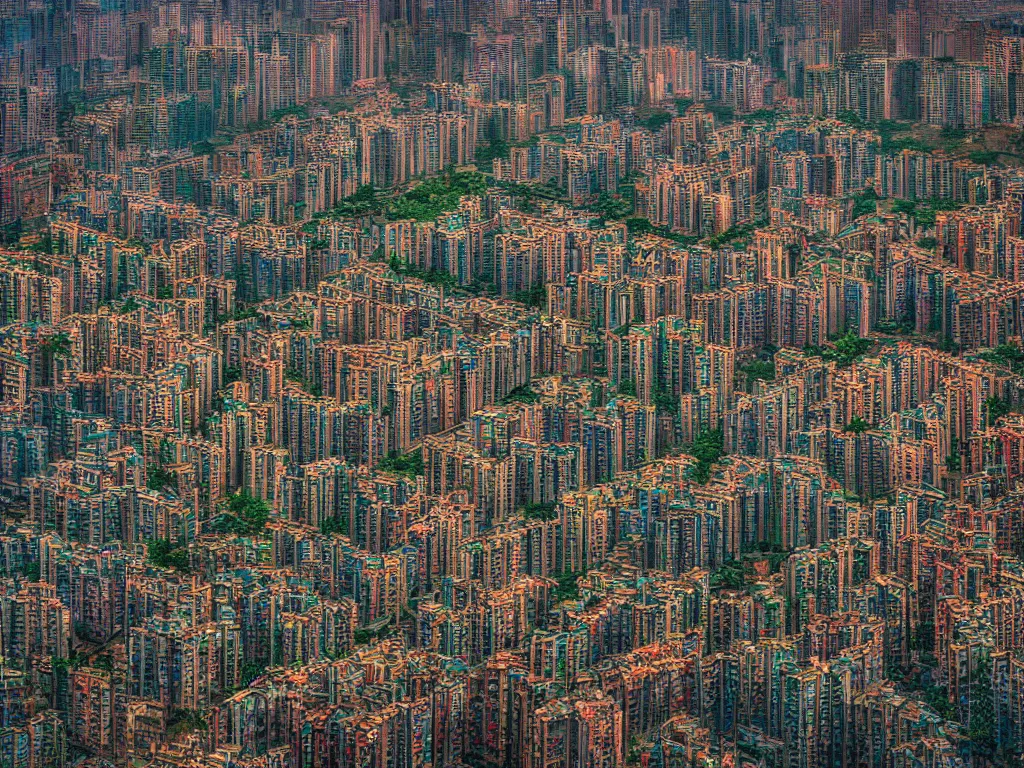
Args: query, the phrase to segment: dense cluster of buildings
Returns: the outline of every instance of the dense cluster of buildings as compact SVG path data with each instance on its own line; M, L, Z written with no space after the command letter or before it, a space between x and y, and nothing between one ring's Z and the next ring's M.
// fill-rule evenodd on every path
M992 3L711 0L636 3L169 2L0 0L0 766L15 768L627 768L990 768L1024 761L1024 323L1023 14Z

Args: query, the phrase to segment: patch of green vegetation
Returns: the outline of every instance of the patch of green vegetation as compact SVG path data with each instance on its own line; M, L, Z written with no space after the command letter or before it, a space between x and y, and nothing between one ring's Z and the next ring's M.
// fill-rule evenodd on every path
M1001 344L994 348L982 351L978 354L983 360L1008 369L1016 374L1024 374L1024 351L1017 347L1011 344Z
M520 199L520 205L527 201L529 206L535 208L532 202L534 198L568 204L556 182L552 180L548 183L543 185L537 184L521 184L509 181L496 182L498 187Z
M194 156L211 155L215 153L219 145L212 142L212 141L203 140L197 142L192 145L192 152Z
M737 225L732 227L718 234L710 236L707 243L711 248L716 249L727 243L746 238L750 236L761 224L760 222L754 222L749 224Z
M525 520L535 520L548 521L557 519L556 503L537 504L535 503L529 503L520 508Z
M36 582L41 579L41 570L39 562L29 562L22 565L21 574L27 581Z
M754 111L743 117L743 122L748 123L766 123L773 124L778 120L779 114L778 110L763 108Z
M635 236L640 236L646 234L655 234L661 237L667 238L684 245L693 245L700 241L700 236L686 235L674 232L667 227L657 227L650 222L647 218L641 217L630 217L625 219L628 233Z
M580 595L579 587L577 582L580 577L586 575L586 571L580 571L578 572L564 572L553 577L558 583L552 593L552 596L555 603L559 603L568 600L575 600L579 599Z
M498 401L498 405L506 405L514 403L533 404L541 401L541 397L532 388L529 383L515 388Z
M971 703L967 725L967 735L970 740L970 749L973 754L982 758L990 758L995 755L997 747L993 698L994 694L991 677L991 661L986 653L974 669L970 682L970 699Z
M19 241L24 227L23 221L19 218L7 224L0 226L0 244L6 247L16 247Z
M270 516L270 507L264 499L251 495L247 490L241 490L220 503L220 514L210 522L210 528L213 532L246 536L259 536L263 534Z
M658 385L656 385L652 393L652 400L658 412L668 413L673 416L678 416L680 409L680 400L674 394Z
M113 661L109 654L102 654L97 656L92 660L91 665L93 668L109 672L113 672Z
M310 115L307 106L300 104L296 104L273 111L270 116L270 120L274 122L288 116L295 116L302 120L309 119Z
M736 590L745 588L747 574L745 569L742 564L736 561L731 561L719 567L710 574L709 580L712 587L716 587Z
M175 709L172 714L168 722L168 734L172 736L178 735L195 731L206 731L208 727L207 722L202 712L198 710L186 709Z
M63 672L65 675L69 670L82 668L86 661L86 656L79 652L72 652L71 656L67 658L55 656L51 658L52 669L56 672Z
M740 371L746 375L748 387L752 386L755 381L774 381L776 374L775 363L771 360L754 360L741 367Z
M937 239L933 237L922 237L917 240L916 243L917 246L927 250L932 250L936 247L937 243Z
M984 401L984 407L987 414L987 422L989 427L993 427L1002 418L1012 412L1011 404L996 396L991 396Z
M397 451L393 451L386 457L381 460L377 465L378 470L397 474L412 478L423 475L424 467L421 449L417 449L404 455Z
M994 150L977 150L969 153L968 157L973 162L982 165L993 165L997 163L1001 153Z
M375 188L371 185L361 185L356 192L337 203L331 211L331 215L335 218L355 218L380 212L382 205Z
M487 279L486 277L476 276L469 285L464 286L460 286L460 290L464 290L468 294L476 296L487 295L496 295L498 290L496 284L492 281Z
M641 217L630 217L625 219L625 223L627 227L627 231L632 235L641 235L655 232L655 228L648 218Z
M310 115L308 109L305 105L297 104L272 111L265 119L253 122L247 125L248 132L254 132L266 130L282 119L289 116L294 116L301 120L309 119Z
M185 574L190 573L190 565L187 549L176 545L167 539L153 539L146 541L147 551L147 562L157 567L176 570Z
M722 456L724 451L724 443L723 432L719 429L701 432L692 443L683 450L697 460L697 464L691 468L690 478L701 485L705 484L710 480L712 467Z
M885 119L872 123L864 121L854 111L841 111L837 116L839 120L854 128L861 130L869 130L878 134L880 141L880 152L884 155L894 155L906 150L926 153L930 153L935 147L928 142L909 135L898 135L910 133L914 125L907 123Z
M510 145L505 141L501 139L494 139L487 143L477 145L475 153L475 163L478 169L485 170L489 172L492 168L494 159L508 159L510 155Z
M839 110L836 116L836 119L852 127L860 129L866 129L868 126L866 122L855 112L851 110Z
M940 139L944 150L948 152L952 152L960 147L970 134L967 130L950 126L944 126L940 133Z
M686 111L695 103L693 99L689 98L680 98L675 100L675 107L679 116L684 115Z
M842 336L832 338L832 346L823 348L814 346L805 347L805 352L822 358L827 361L836 362L839 367L848 367L867 352L872 346L871 340L857 336L851 331Z
M880 320L876 323L875 330L881 334L896 335L906 335L914 332L915 326L913 322L910 318L905 316L897 321L892 319L884 319Z
M480 173L450 171L443 176L424 180L389 204L385 215L391 220L403 220L432 221L442 214L457 209L462 197L468 195L483 195L487 189L487 182Z
M935 226L937 213L957 210L963 207L962 203L940 198L932 198L925 200L913 200L897 199L892 202L891 210L896 213L900 213L914 217L917 225L925 229L930 229Z
M545 285L541 283L534 286L528 290L524 291L517 291L511 295L512 300L535 308L542 308L546 302L547 298L547 290Z
M265 672L265 667L259 664L248 662L242 665L239 676L239 681L242 688L249 686L252 682Z
M857 219L863 216L870 216L875 214L877 210L877 204L878 198L877 194L873 188L868 188L852 196L854 202L852 214L853 218Z
M165 469L162 465L159 464L153 467L148 468L146 485L149 490L160 490L174 483L174 475Z
M595 201L588 205L587 209L598 214L605 220L616 220L624 218L633 212L632 198L628 199L623 195L618 196L602 191L598 195Z
M53 252L53 244L52 237L49 231L41 233L39 240L28 246L27 250L31 252L46 254L49 254Z
M396 274L421 280L426 283L444 288L449 291L455 290L459 286L456 277L447 271L432 269L428 270L400 261L394 253L389 261L389 266Z
M141 307L133 296L130 296L123 301L117 314L123 315L128 314L137 310Z
M633 379L624 379L617 384L616 395L622 397L637 397L637 392L636 381Z
M45 357L53 359L65 359L70 357L72 352L72 343L69 334L63 331L60 331L42 340L39 344L39 349Z
M349 533L347 519L340 517L331 517L323 520L320 526L320 531L325 535L339 534L347 536Z
M844 428L844 432L859 434L863 433L871 429L871 425L859 416L854 416L848 424Z
M539 208L531 196L522 196L515 202L515 209L523 213L534 215L539 212Z
M655 110L639 121L641 125L653 133L658 133L666 125L671 122L673 116L668 111L662 110Z
M895 155L907 150L920 153L931 153L933 150L933 146L927 142L910 136L896 137L890 137L883 135L881 143L881 153L887 155Z
M714 115L717 125L728 125L735 121L735 108L731 106L727 105L711 103L706 103L705 107L707 111Z
M955 708L949 701L948 689L944 686L929 685L923 688L921 692L923 701L945 720L952 720L955 716Z

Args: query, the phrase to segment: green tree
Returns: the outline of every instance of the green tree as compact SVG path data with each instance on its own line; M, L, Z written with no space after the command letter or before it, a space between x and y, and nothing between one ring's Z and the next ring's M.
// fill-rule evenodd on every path
M653 112L644 118L641 123L645 128L653 133L657 133L667 124L671 121L673 116L669 112L662 110L658 110Z
M641 217L632 217L625 219L628 232L633 235L641 235L654 232L655 228L649 219Z
M548 521L557 519L556 503L547 503L543 504L535 503L529 503L520 508L525 520L535 520Z
M679 398L675 396L668 390L664 389L660 386L656 386L652 394L652 401L658 411L670 414L674 416L679 414L680 409L680 403Z
M1001 344L991 349L982 351L979 355L982 359L993 364L1004 367L1016 374L1024 373L1024 352L1019 348L1011 344Z
M987 415L987 422L990 427L994 426L998 420L1011 412L1011 405L997 396L991 396L984 401L984 405Z
M741 367L741 372L746 375L748 387L751 387L755 381L774 381L776 373L774 361L768 360L755 360Z
M532 388L529 384L514 388L499 401L498 405L505 405L515 403L531 404L539 402L541 398Z
M151 490L160 490L167 486L171 486L174 482L174 474L167 471L162 465L158 464L152 467L147 467L147 488Z
M806 353L819 356L828 361L836 362L839 367L848 367L871 348L872 344L871 339L861 338L851 331L832 339L832 346L822 348L818 347L808 347L804 349Z
M547 299L547 291L546 286L542 283L538 283L528 290L515 292L512 296L513 300L531 307L539 308L543 306Z
M208 727L206 720L201 710L183 709L174 709L168 722L168 734L175 735L196 731L206 731Z
M742 565L734 561L723 565L710 574L710 582L713 587L723 587L727 589L742 589L746 583L746 572Z
M867 431L871 428L870 424L859 416L854 416L848 424L844 427L844 431L857 434L860 434Z
M970 705L968 723L968 736L971 741L971 748L975 755L988 758L995 754L996 745L991 662L987 655L981 658L973 673L970 683Z
M348 535L348 520L342 517L331 517L325 519L321 522L320 529L324 535L330 535L335 534Z
M625 379L620 381L617 390L617 396L636 397L637 393L636 382L632 379Z
M147 562L157 567L176 570L185 574L190 573L190 563L187 549L176 545L167 539L152 539L146 541L147 553Z
M397 474L412 478L423 475L424 467L421 448L405 454L393 450L388 456L382 459L377 465L378 470Z
M254 496L245 490L241 490L220 502L219 509L220 514L211 521L210 527L214 532L240 535L245 536L258 536L263 535L270 515L270 507L264 499Z
M581 577L586 575L586 570L577 572L566 572L559 574L554 577L557 581L557 585L553 591L552 596L555 603L557 603L568 600L577 600L580 596L578 581Z
M40 348L44 355L52 359L70 357L72 353L72 343L69 334L63 331L59 331L45 339L40 344Z
M871 216L875 214L877 210L877 205L878 197L873 188L868 188L852 196L854 202L852 214L853 218L857 219L864 216Z
M686 447L685 452L691 455L697 460L697 464L692 467L690 476L696 483L705 484L710 480L712 466L722 457L724 450L724 441L721 429L702 431L690 445Z
M478 169L485 169L489 172L492 168L493 160L497 158L504 159L508 159L510 154L510 147L508 143L501 139L495 139L485 144L479 144L476 149L475 160Z

